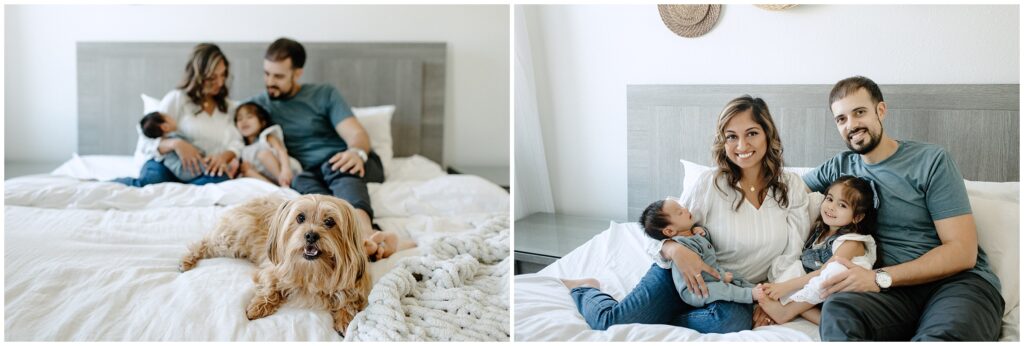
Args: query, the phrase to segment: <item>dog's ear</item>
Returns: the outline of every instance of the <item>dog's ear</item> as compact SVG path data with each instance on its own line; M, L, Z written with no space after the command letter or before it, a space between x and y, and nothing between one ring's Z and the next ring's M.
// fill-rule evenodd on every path
M337 226L340 231L340 251L338 261L338 266L330 280L338 287L357 287L361 281L370 279L366 273L367 259L363 247L363 238L361 225L353 207L346 201L333 197L328 196L327 200L333 204L336 212Z
M288 216L290 214L292 201L288 200L283 202L282 202L272 218L268 227L267 250L268 261L276 265L280 263L280 257L278 251L278 239L281 232L285 232L289 221Z

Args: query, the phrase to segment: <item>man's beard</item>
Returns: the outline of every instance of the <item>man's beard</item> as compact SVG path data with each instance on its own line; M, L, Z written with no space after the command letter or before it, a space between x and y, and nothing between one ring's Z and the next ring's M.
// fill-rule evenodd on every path
M845 141L849 150L862 155L869 153L875 149L880 142L882 133L884 133L884 128L882 128L878 134L872 134L871 131L866 128L864 128L866 135L865 143L859 148L855 148L849 137L847 137ZM860 128L850 132L855 132L860 130Z
M275 100L282 99L286 98L291 94L292 88L290 88L286 91L277 87L268 86L266 87L269 98ZM271 93L271 89L279 91L278 92L277 96L274 96L272 92Z

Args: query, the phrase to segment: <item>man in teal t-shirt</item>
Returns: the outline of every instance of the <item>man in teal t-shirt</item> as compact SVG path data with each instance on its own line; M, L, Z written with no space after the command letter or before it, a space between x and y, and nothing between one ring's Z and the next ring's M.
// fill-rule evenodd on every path
M397 233L391 232L375 232L371 229L373 214L366 182L382 183L384 179L383 167L378 155L370 150L370 140L365 130L353 114L352 110L336 89L328 84L299 84L306 58L305 50L299 42L281 37L267 48L264 63L266 91L250 99L267 110L273 123L280 125L284 133L284 142L289 154L299 161L304 170L291 181L291 187L302 194L318 194L331 195L348 201L356 210L364 236L366 251L371 259L387 257L398 250L415 246L411 241L399 246Z
M874 181L880 201L876 239L883 260L875 272L844 262L850 270L823 283L823 287L831 294L823 305L820 327L821 340L998 340L1004 303L1000 294L1000 282L990 269L985 253L978 245L975 225L963 179L954 161L944 149L937 145L890 138L882 129L887 107L878 86L868 78L857 76L838 81L831 93L829 103L840 135L851 151L841 153L805 175L804 181L812 191L821 192L840 175L854 175Z

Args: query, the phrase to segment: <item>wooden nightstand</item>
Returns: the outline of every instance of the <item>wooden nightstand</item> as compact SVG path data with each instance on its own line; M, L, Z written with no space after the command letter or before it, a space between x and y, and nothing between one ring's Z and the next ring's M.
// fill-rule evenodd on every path
M564 256L608 228L612 219L604 218L581 217L547 213L535 213L515 222L514 235L514 248L515 274L523 274L536 272Z

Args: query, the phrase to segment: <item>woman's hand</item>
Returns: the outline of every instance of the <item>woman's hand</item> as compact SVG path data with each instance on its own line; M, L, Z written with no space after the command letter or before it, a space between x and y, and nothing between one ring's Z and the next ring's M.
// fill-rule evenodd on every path
M197 174L201 172L202 168L201 164L203 159L198 150L193 145L186 141L178 139L168 139L176 142L173 146L175 152L178 156L184 168L191 174Z
M721 279L719 273L703 261L697 253L674 241L663 242L662 251L664 257L670 258L687 282L687 289L694 294L700 294L704 297L708 297L708 291L707 286L701 274L703 272L707 272L715 278Z
M235 159L235 154L230 151L225 151L216 155L206 157L205 162L207 169L205 173L210 176L221 176L228 172L228 166L231 160Z

